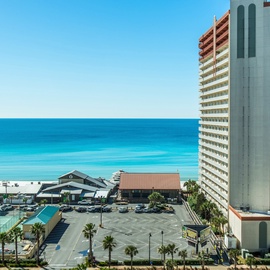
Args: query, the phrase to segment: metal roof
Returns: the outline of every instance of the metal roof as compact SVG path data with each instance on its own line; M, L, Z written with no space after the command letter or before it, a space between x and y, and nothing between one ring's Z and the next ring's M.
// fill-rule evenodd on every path
M57 179L64 179L69 178L69 175L73 175L85 180L86 180L93 183L99 187L103 187L103 188L107 186L107 183L105 183L109 181L104 181L104 179L100 178L94 178L87 175L83 173L76 170L74 170L61 176Z
M56 189L59 189L68 187L72 187L85 190L90 191L95 191L99 189L96 187L91 186L83 184L82 184L75 182L68 182L66 183L61 184L51 187L49 187L43 190L43 192L48 192L52 191ZM68 188L69 190L70 192L70 188Z
M42 183L40 182L27 182L27 183L17 181L19 182L13 183L14 182L7 183L7 188L4 186L0 186L0 194L6 194L4 193L16 195L17 193L29 195L32 194L37 194L40 190L42 186Z
M77 195L82 193L82 189L62 189L60 193L60 194L64 194L64 193L68 192L71 194L69 195L76 194L74 195L78 194Z
M42 207L40 211L38 211L26 220L23 224L24 225L32 225L35 223L41 222L43 224L47 224L50 220L59 210L59 208L55 206L47 206L43 208Z
M96 192L94 196L94 198L104 197L107 198L109 191L107 190L100 190L96 191Z
M122 173L121 172L119 189L122 190L176 190L180 190L180 177L179 173L128 173L124 172L126 173Z

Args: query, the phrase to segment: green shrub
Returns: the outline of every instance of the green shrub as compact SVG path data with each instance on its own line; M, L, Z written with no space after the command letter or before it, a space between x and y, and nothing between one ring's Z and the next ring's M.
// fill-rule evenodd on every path
M143 259L141 260L133 260L133 265L141 266L144 265L150 265L149 260ZM152 260L151 259L152 265L162 265L162 261L160 260ZM131 261L129 260L125 260L124 263L124 265L131 265Z
M98 265L101 266L108 266L108 263L106 262L99 262Z
M192 265L201 265L201 261L198 259L187 259L185 263L187 265L185 266ZM209 259L205 259L205 265L212 265L214 264L214 260L210 258ZM180 260L176 260L174 261L178 264L176 265L183 265L183 260L179 259Z
M102 261L97 264L100 266L108 266L109 265L108 261ZM112 262L111 260L111 265L118 265L118 261L117 260L113 260Z
M270 265L270 258L263 258L259 260L258 259L258 264L266 265Z

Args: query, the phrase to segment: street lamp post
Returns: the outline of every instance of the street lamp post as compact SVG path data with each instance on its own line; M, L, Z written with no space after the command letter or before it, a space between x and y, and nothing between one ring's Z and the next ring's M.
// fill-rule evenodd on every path
M100 226L102 229L102 195L100 198L100 204L101 202L100 206L101 204L100 213Z
M162 239L162 243L161 247L163 248L163 235L164 233L162 229L161 233ZM161 262L162 260L162 253L161 255Z
M150 240L152 235L151 234L150 232L149 234L149 264L151 264L151 244Z
M7 203L7 196L8 198L7 193L8 182L9 183L8 181L3 181L2 184L3 187L4 185L5 189L5 199L6 199L5 203Z

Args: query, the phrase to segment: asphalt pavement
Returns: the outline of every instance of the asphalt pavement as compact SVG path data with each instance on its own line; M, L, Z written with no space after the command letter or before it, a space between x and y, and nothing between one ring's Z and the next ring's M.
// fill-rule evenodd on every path
M175 243L179 250L187 249L189 257L195 253L195 248L189 245L186 240L182 238L182 225L193 224L189 215L186 211L184 205L173 205L175 212L174 214L164 213L134 213L135 204L128 204L130 211L127 213L118 213L119 206L112 205L113 211L109 213L92 213L79 213L75 211L68 212L64 212L62 221L58 224L48 237L41 248L41 257L48 261L50 268L67 268L74 267L83 262L87 256L89 248L89 240L84 238L82 231L87 223L94 223L98 232L94 235L93 244L93 252L96 260L103 261L108 260L108 250L103 250L102 242L105 236L110 235L114 238L117 245L113 250L112 255L113 260L123 261L129 259L125 254L124 250L127 245L132 245L136 246L139 252L134 259L158 259L162 257L157 251L162 244L166 245ZM204 249L209 248L212 248L206 245ZM101 221L103 226L99 227Z

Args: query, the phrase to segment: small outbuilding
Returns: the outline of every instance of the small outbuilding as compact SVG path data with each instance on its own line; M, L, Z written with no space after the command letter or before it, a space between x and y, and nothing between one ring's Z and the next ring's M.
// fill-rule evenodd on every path
M46 238L58 223L62 218L62 213L63 212L59 211L59 207L53 206L47 206L41 208L31 216L22 224L24 236L24 239L31 239L36 238L30 233L32 226L36 223L42 223L44 226L45 231L43 239L47 239Z
M148 202L148 197L153 191L158 192L165 197L166 201L172 201L179 202L180 198L180 177L179 173L131 173L123 172L120 176L119 192L119 196L121 200L126 200L130 202Z

